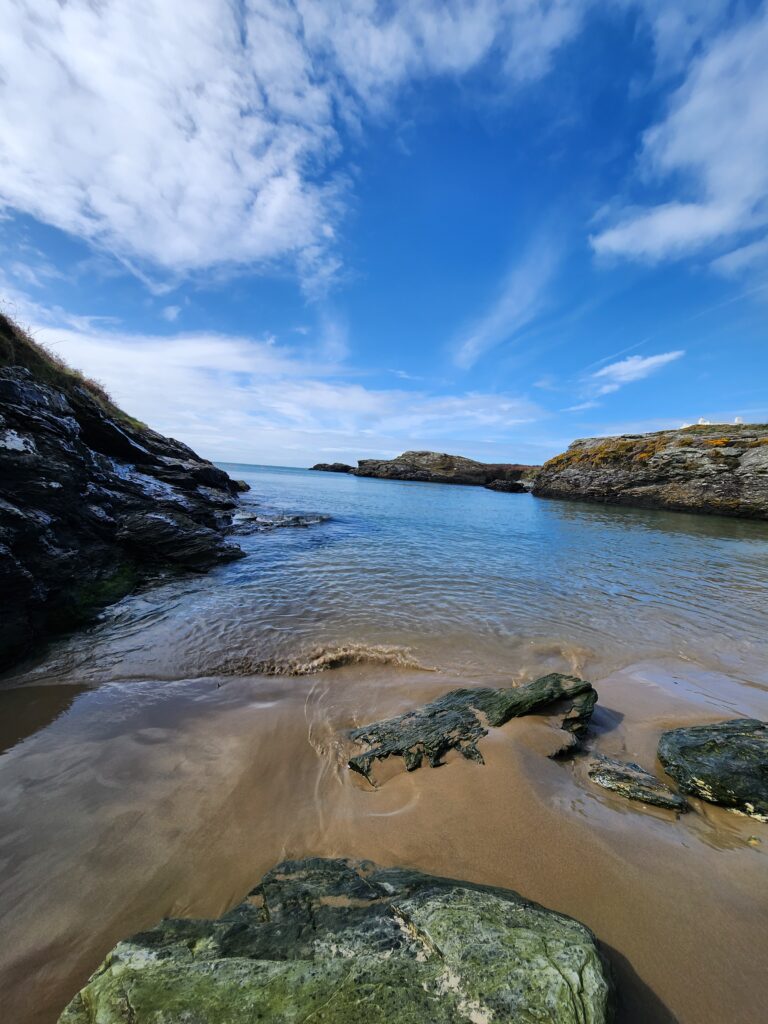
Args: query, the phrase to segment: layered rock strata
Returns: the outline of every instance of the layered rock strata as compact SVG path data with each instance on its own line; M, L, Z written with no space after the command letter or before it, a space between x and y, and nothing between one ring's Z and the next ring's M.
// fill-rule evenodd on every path
M768 425L702 425L647 434L577 440L563 453L545 463L536 476L532 493L539 496L768 519Z

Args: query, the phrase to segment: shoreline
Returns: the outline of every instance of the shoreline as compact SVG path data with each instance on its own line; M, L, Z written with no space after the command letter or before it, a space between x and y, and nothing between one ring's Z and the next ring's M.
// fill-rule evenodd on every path
M748 843L761 824L693 799L694 812L676 819L671 812L637 806L586 781L583 756L564 764L545 758L553 731L546 715L514 720L485 738L483 767L452 757L441 770L396 771L375 791L344 768L344 729L401 711L446 690L447 679L438 674L352 665L313 676L228 678L113 686L80 695L74 709L12 751L4 763L3 832L16 846L15 900L0 886L8 943L14 963L5 965L3 986L19 1024L49 1024L116 940L154 923L162 916L217 916L240 900L264 872L286 857L349 856L505 887L586 923L611 953L625 1007L618 1021L723 1020L751 1024L768 993L753 953L763 939L768 902L756 900L764 878L766 848ZM596 681L600 696L589 747L654 766L655 741L662 728L747 714L759 706L765 691L686 671L685 665L646 662ZM27 816L23 836L9 824L9 795L38 790L40 773L55 751L57 770ZM46 995L48 1010L29 1006L29 986ZM686 966L695 961L701 973L694 988L687 981ZM734 1012L734 967L739 961L739 1010ZM104 850L110 850L110 870L104 874L98 867ZM54 847L41 839L53 829L58 837ZM91 894L85 918L79 892ZM704 925L717 918L715 935ZM84 808L73 821L70 807Z

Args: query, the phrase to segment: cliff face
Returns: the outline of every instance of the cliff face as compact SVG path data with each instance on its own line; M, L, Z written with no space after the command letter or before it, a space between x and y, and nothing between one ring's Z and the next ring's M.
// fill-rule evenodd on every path
M223 472L179 442L163 437L122 413L100 389L47 354L4 317L0 316L0 667L28 652L35 640L49 632L85 621L97 610L127 593L143 576L160 567L201 568L242 555L239 549L223 539L240 487Z
M487 486L499 480L510 485L519 484L518 488L500 486L496 489L513 490L525 490L521 480L534 472L536 467L513 464L485 464L464 457L426 451L409 451L391 460L360 460L357 468L352 471L357 476L464 485Z
M533 491L538 496L572 499L768 519L768 425L744 425L697 426L648 434L577 440L562 454L545 463L537 475Z

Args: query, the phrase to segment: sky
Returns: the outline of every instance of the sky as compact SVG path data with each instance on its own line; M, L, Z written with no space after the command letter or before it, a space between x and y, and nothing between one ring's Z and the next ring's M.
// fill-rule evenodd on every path
M768 3L704 0L290 0L6 0L0 30L0 304L54 352L100 381L127 411L213 460L299 466L433 449L494 461L542 462L579 437L661 429L694 422L768 421Z

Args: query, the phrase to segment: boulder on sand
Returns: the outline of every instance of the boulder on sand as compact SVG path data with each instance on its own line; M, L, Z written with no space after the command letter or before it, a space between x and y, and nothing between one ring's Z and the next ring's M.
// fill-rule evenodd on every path
M588 775L593 781L604 788L614 791L628 799L680 812L688 811L688 805L684 799L650 773L634 762L624 762L598 755L588 766Z
M658 747L658 756L666 771L678 784L681 790L706 800L768 822L768 723L753 719L736 719L708 725L674 729L662 734Z
M119 944L60 1016L60 1024L255 1024L295 1024L310 1020L315 1024L466 1024L470 1022L562 1024L604 1024L611 1019L610 981L591 932L583 924L530 902L513 891L358 862L314 859L284 862L268 873L242 904L217 920L168 920Z

